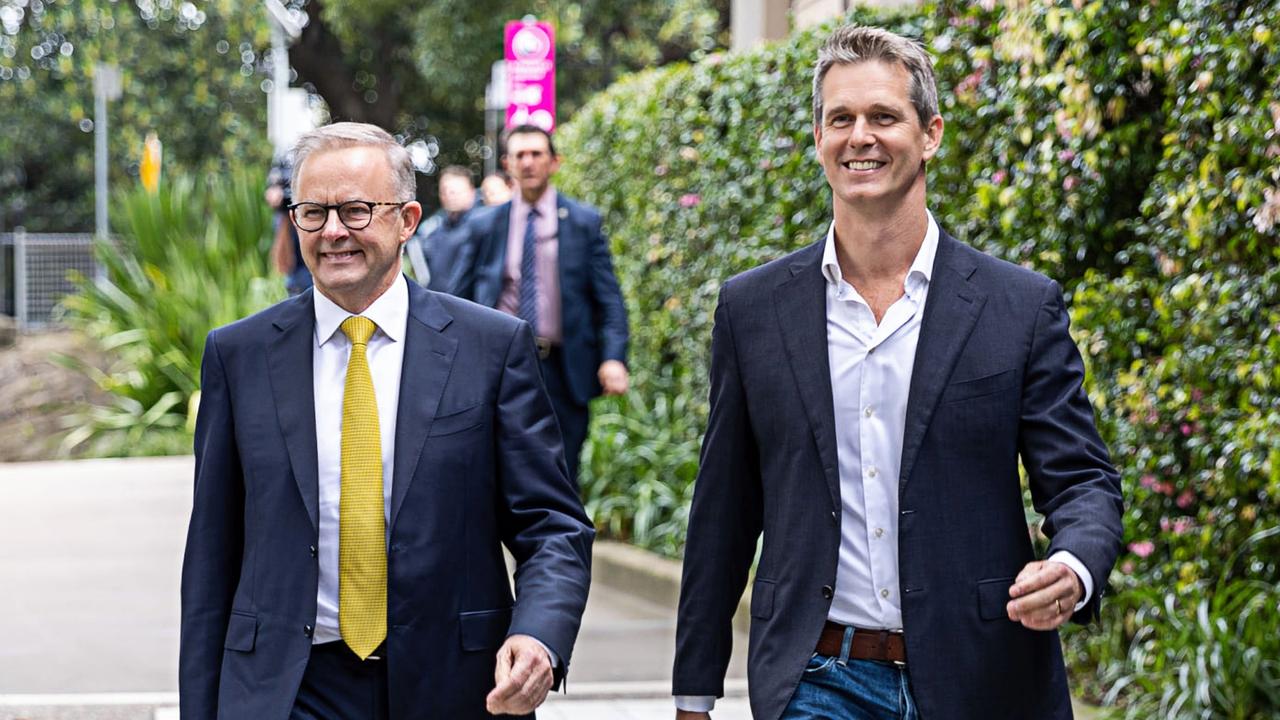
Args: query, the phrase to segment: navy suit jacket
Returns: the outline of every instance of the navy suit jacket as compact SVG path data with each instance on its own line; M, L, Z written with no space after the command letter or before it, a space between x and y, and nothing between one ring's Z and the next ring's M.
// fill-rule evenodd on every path
M1069 550L1085 564L1093 580L1094 595L1074 620L1092 619L1121 542L1121 498L1117 474L1095 429L1092 409L1082 389L1084 367L1070 333L1059 285L1040 275L985 255L941 233L909 390L899 489L899 574L908 669L921 717L965 720L1070 718L1071 711L1058 634L1029 630L1007 619L1008 590L1022 566L1035 558L1026 523L1018 467L1020 457L1052 551ZM840 494L820 243L731 279L723 286L716 314L711 364L711 409L690 518L678 623L674 689L676 695L721 695L732 642L731 620L763 532L763 546L752 590L748 671L752 713L759 720L775 720L784 711L811 656L829 611L840 543Z
M531 334L520 320L409 284L409 310L396 431L388 551L388 663L391 718L483 718L485 694L493 687L496 650L509 634L525 633L545 642L567 668L588 592L592 530L566 469L558 428L541 381ZM182 574L180 701L183 720L287 720L308 661L318 582L318 480L313 388L314 299L310 291L209 334L202 363L202 393L195 435L195 494ZM505 544L518 563L513 599L501 547Z
M601 393L598 371L601 362L612 359L625 363L629 341L627 315L598 211L557 193L559 282L561 298L564 372L574 401L582 405ZM502 292L511 209L509 202L486 213L475 213L468 223L470 239L467 251L471 256L461 262L450 288L453 293L488 307L495 307Z

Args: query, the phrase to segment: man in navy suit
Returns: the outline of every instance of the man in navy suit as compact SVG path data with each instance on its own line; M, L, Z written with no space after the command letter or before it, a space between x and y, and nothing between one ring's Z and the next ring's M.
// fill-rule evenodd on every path
M291 211L316 288L209 334L202 365L202 391L195 437L195 494L182 574L180 701L183 720L380 720L488 717L492 714L529 715L566 673L587 595L592 531L564 464L560 436L539 373L529 325L501 313L421 288L400 274L401 252L421 216L409 154L381 128L341 122L306 134L297 145ZM504 544L517 562L514 601L502 551Z
M876 28L843 27L819 51L814 80L814 135L818 158L833 193L833 220L824 238L802 250L731 279L722 288L712 337L710 414L690 518L678 623L674 684L678 718L706 718L722 688L732 640L731 619L764 534L750 602L749 689L756 720L827 718L1061 719L1072 715L1057 627L1093 619L1121 542L1121 490L1082 387L1085 369L1070 335L1060 287L1043 276L980 253L940 230L926 206L926 167L944 136L931 62L919 44ZM1019 459L1050 542L1044 559L1036 558L1025 518Z
M559 194L550 182L560 163L550 134L535 125L520 125L506 132L504 164L520 188L511 201L477 217L469 224L471 257L451 284L453 293L526 320L534 329L543 374L564 438L570 476L576 479L579 453L587 433L589 400L595 396L625 394L629 383L626 355L629 338L626 312L598 211Z

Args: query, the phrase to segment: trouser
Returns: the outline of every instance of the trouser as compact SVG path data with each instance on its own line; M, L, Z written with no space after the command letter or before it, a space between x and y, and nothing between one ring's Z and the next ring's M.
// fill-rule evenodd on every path
M361 660L341 641L314 645L289 720L388 720L388 677L385 653L374 651L380 659Z

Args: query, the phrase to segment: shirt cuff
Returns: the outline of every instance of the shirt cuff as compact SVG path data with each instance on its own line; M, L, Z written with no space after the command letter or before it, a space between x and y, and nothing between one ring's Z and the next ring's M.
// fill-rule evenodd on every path
M674 698L676 709L688 712L709 712L713 710L716 700L716 696L698 696L676 695Z
M1083 595L1081 601L1075 605L1072 612L1077 612L1088 603L1092 595L1092 578L1084 564L1073 554L1068 551L1060 550L1049 557L1048 561L1061 563L1069 567L1081 581L1083 588Z
M559 667L559 659L555 652L550 649L545 643L535 637L529 636L537 642L546 652L549 658L553 670Z

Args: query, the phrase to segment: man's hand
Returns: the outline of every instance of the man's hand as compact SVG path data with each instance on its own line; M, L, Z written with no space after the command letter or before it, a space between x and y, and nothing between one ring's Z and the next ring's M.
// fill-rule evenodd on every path
M629 385L629 374L625 365L617 360L606 360L599 366L598 377L602 387L604 395L620 395L627 392Z
M1059 562L1043 561L1033 561L1024 567L1009 590L1011 600L1007 606L1009 619L1033 630L1049 630L1056 629L1070 619L1076 605L1083 596L1083 588L1080 580L1068 566Z
M524 715L533 712L545 699L553 683L553 671L547 650L531 636L518 634L508 637L498 652L495 673L495 689L486 697L486 710L493 715Z
M676 714L676 720L712 720L709 712L694 712L677 709Z

